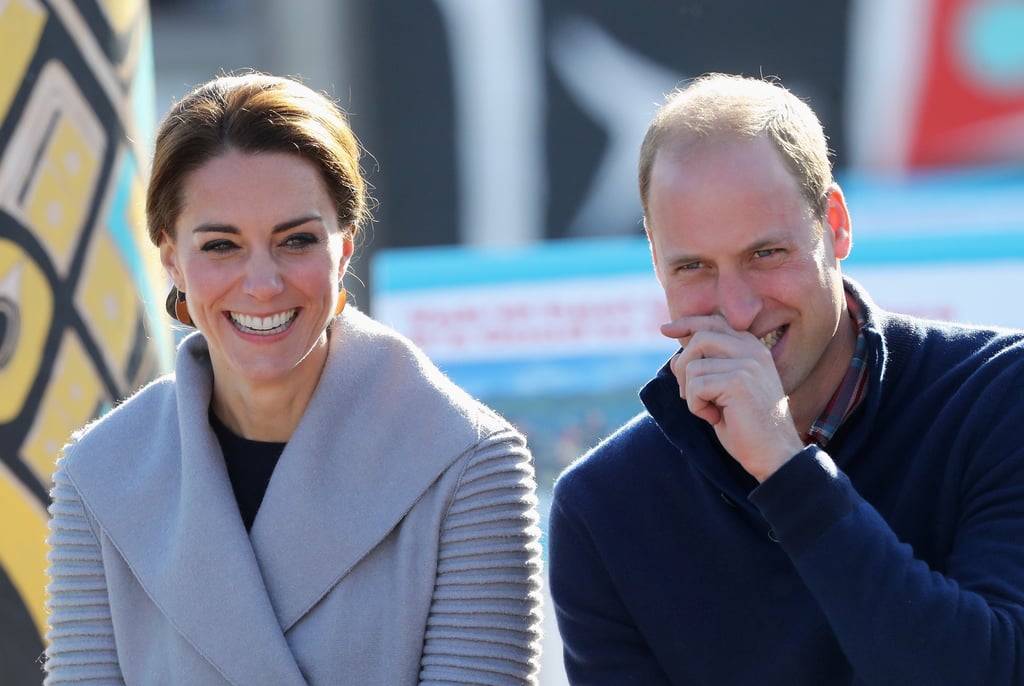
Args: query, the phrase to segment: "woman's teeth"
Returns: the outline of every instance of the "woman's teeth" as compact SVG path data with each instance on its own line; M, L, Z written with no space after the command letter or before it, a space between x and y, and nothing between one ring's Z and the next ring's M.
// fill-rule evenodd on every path
M264 317L254 316L232 312L229 317L239 329L247 333L255 333L263 335L270 335L284 330L292 321L296 315L297 309L287 311Z
M770 351L782 336L784 331L783 327L781 327L767 334L759 339Z

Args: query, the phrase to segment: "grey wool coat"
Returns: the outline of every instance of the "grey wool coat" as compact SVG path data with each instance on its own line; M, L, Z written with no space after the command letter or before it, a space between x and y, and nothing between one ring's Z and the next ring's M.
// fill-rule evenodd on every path
M207 419L212 378L205 338L194 333L179 346L174 374L155 381L75 436L58 465L52 491L46 683L296 685L300 684L534 684L538 665L540 561L533 466L523 438L505 421L457 388L405 339L350 307L333 323L328 358L319 385L276 468L250 534L243 527L219 445Z

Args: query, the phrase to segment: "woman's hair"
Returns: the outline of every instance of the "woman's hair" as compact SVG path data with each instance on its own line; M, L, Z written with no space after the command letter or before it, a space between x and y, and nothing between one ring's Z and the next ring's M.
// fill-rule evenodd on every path
M781 85L766 80L722 74L708 74L671 93L650 124L641 147L639 166L639 189L643 212L647 215L650 178L656 155L667 146L682 148L699 140L721 135L750 138L766 135L779 151L787 167L796 179L809 206L816 213L824 213L827 191L833 182L826 139L821 123L809 106Z
M337 210L339 226L354 237L369 217L371 199L359 163L361 149L344 112L329 98L292 79L253 72L218 77L196 88L173 106L163 119L158 129L146 201L147 227L151 241L157 246L165 229L172 240L175 223L182 210L184 186L187 176L208 161L230 150L246 153L289 153L309 161L318 169Z

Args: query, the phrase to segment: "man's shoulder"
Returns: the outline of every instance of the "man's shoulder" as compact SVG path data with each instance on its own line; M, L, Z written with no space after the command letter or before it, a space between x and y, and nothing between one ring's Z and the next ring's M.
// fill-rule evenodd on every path
M942 367L960 364L966 364L973 367L987 366L991 364L1017 366L1024 364L1024 330L957 322L929 320L900 314L887 313L881 321L881 329L890 353L903 354L920 361L928 360Z
M900 408L901 412L921 411L921 419L943 415L978 418L970 423L979 431L1006 415L1024 419L1024 397L1018 392L1024 382L1024 331L987 326L928 320L902 315L889 314L881 328L883 342L873 360L873 383L885 407Z
M878 306L856 282L847 277L846 288L864 309L869 337L883 340L886 354L895 357L895 362L949 359L954 362L966 360L986 361L1001 353L1019 360L1024 354L1024 330L957 321L931 319L890 311Z
M656 459L672 447L653 418L645 411L635 416L564 470L555 484L556 497L568 495L572 491L586 488L621 487L626 478L646 468L644 463Z

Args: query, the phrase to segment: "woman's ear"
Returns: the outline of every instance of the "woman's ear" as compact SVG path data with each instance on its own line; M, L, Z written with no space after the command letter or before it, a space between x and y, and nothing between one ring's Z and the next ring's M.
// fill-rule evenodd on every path
M178 289L184 292L186 291L183 280L181 277L181 270L178 261L178 255L175 244L168 234L165 229L160 232L160 239L158 245L161 261L170 279Z
M350 229L342 234L342 257L339 264L338 280L340 283L346 272L352 256L354 252L354 236L353 238L354 229Z

